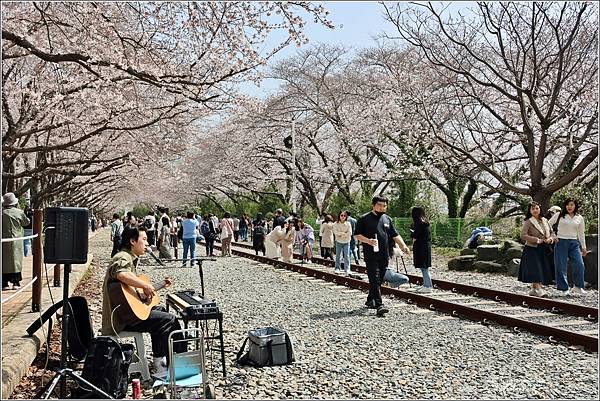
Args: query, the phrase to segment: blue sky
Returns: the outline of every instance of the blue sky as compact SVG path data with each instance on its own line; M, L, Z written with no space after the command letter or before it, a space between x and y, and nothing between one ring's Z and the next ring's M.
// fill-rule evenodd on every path
M329 17L336 27L335 31L320 25L316 24L311 20L307 20L305 32L311 42L299 48L294 45L287 46L270 60L270 64L294 55L299 50L316 43L340 44L357 49L375 46L376 42L375 37L383 33L387 33L391 36L395 36L395 29L392 24L384 20L383 13L383 6L376 1L326 1L322 3L330 13ZM260 88L250 83L242 86L242 91L249 95L264 98L277 89L279 82L272 79L264 79ZM469 2L456 2L450 8L451 12L466 7ZM274 35L274 39L281 39L281 36ZM388 2L392 5L396 2Z

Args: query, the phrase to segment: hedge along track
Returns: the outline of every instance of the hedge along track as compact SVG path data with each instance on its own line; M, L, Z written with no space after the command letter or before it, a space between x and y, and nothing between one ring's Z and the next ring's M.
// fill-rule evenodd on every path
M565 342L572 345L581 346L586 350L592 352L598 352L598 309L565 302L456 283L440 280L432 280L435 287L443 291L427 294L415 293L413 288L407 291L386 286L381 287L381 294L403 299L410 303L421 307L478 322L484 325L494 323L510 328L517 333L524 331L547 337L551 343ZM232 243L232 253L236 255L340 285L369 292L369 284L367 279L361 280L325 270L327 266L334 266L333 261L312 256L313 264L308 265L296 263L290 263L257 255L234 248L252 249L252 245L236 243ZM564 328L578 325L592 326L595 328L582 331L572 331ZM529 319L547 317L557 321L543 324ZM352 264L351 269L356 272L366 274L366 267ZM421 283L421 277L413 275L408 275L410 283ZM576 320L564 320L565 317L580 317ZM295 258L299 259L300 255L294 254ZM510 314L498 313L502 311ZM220 246L214 246L220 250Z

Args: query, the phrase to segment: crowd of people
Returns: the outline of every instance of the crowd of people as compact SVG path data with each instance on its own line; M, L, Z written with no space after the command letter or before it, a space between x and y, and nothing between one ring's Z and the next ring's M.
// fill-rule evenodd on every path
M214 241L219 240L222 246L221 256L231 256L231 242L251 241L255 253L289 262L293 260L294 249L301 254L301 263L312 263L317 230L292 211L285 217L282 209L277 209L269 220L259 213L252 220L246 213L238 216L225 212L221 218L209 213L203 216L188 211L185 217L180 213L171 218L167 209L160 211L161 217L151 212L139 222L129 213L121 219L115 214L111 232L114 244L113 255L118 250L119 232L129 225L143 224L148 234L148 244L158 246L161 258L172 259L174 247L183 242L183 266L196 257L196 243L204 240L207 256L214 256ZM543 297L549 294L543 287L556 282L557 296L585 294L583 278L584 272L583 257L587 255L584 219L578 212L579 206L576 200L567 198L562 207L553 206L544 218L539 203L529 203L520 237L525 244L517 280L531 284L530 295ZM408 282L408 277L389 267L390 260L411 252L395 228L392 219L386 214L388 199L377 195L372 200L372 210L355 220L349 211L343 210L334 215L325 212L317 221L320 257L335 261L335 273L351 275L351 259L358 265L362 255L369 277L370 289L366 305L377 310L378 316L388 312L381 300L380 287L384 281L396 286ZM433 292L431 273L432 260L430 224L422 207L413 207L411 231L413 266L422 272L423 284L417 291L423 293ZM572 261L574 286L570 290L567 279L567 261ZM491 233L477 231L475 240Z

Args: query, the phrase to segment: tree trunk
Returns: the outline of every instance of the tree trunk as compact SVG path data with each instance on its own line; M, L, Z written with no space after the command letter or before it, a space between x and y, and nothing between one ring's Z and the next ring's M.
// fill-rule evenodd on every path
M545 190L541 190L531 194L531 196L533 200L539 203L541 208L541 215L543 216L547 212L551 205L550 206L550 201L553 194L553 192L543 191Z
M454 218L458 217L458 202L459 204L458 180L456 179L451 179L447 181L448 190L445 194L447 199L448 207L448 218Z
M459 213L459 217L464 218L467 212L471 205L471 202L477 190L478 186L477 181L470 179L467 189L462 199L462 205Z

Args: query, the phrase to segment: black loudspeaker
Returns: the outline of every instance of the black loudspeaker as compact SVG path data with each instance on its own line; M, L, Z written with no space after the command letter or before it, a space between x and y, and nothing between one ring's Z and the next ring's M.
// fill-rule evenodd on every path
M45 235L44 246L44 263L67 264L81 264L86 263L88 251L88 209L84 208L66 207L51 207L45 209L44 224Z

